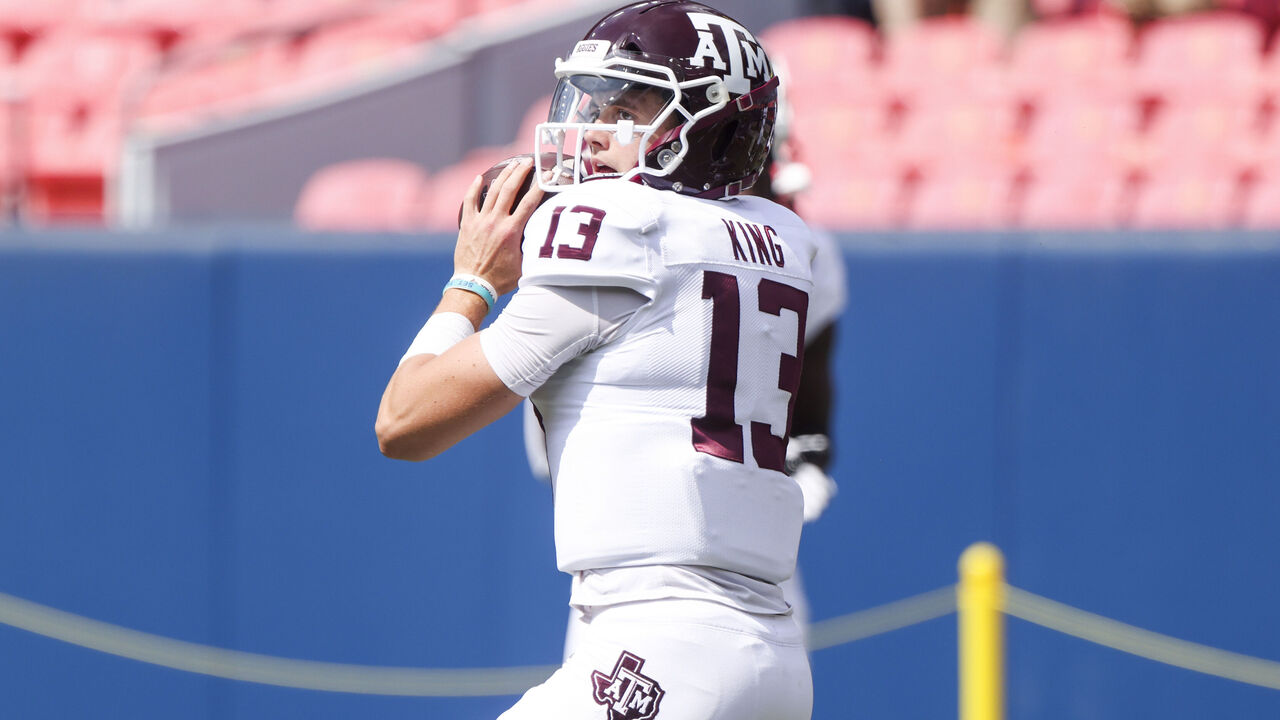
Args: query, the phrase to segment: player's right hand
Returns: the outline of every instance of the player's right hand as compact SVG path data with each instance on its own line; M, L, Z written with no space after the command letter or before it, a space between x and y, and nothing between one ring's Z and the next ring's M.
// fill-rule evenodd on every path
M834 480L821 468L814 464L808 463L803 463L795 469L791 476L801 489L803 498L803 518L805 523L813 522L821 515L837 492L838 488Z
M518 203L514 202L518 190L532 166L532 160L527 158L519 162L508 164L491 184L483 202L478 202L482 184L481 176L477 176L468 189L465 197L454 261L455 272L480 276L490 282L501 295L516 288L521 272L521 244L524 228L543 196L543 192L535 183Z

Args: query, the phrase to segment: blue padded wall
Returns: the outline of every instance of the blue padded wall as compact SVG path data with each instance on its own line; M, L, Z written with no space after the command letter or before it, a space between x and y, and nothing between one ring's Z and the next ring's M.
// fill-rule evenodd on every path
M428 464L402 464L381 458L371 429L382 387L451 270L449 238L334 237L228 230L199 236L0 235L0 592L146 632L270 655L368 665L469 668L558 662L569 581L554 570L549 493L525 468L518 416L510 416ZM955 583L957 557L974 540L994 540L1007 554L1009 581L1023 589L1146 628L1246 654L1280 660L1280 616L1276 615L1280 432L1280 244L1267 235L844 236L851 303L839 327L835 475L842 489L825 516L806 530L800 561L815 619L833 617ZM496 717L514 698L391 698L292 690L200 677L123 660L0 625L0 692L6 717L43 718ZM1009 715L1018 718L1271 717L1280 714L1280 694L1134 658L1013 619L1009 621ZM954 616L815 653L816 719L946 717L956 712Z

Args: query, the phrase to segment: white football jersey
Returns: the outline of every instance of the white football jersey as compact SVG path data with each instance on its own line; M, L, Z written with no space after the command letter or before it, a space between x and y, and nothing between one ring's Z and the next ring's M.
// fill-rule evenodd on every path
M684 565L720 568L776 584L792 574L802 525L801 492L783 471L788 426L799 375L816 248L808 227L792 212L764 199L703 200L624 181L600 180L553 195L531 218L524 233L522 286L627 287L648 299L611 341L562 365L531 397L543 424L555 497L555 533L559 568L567 572L648 565Z

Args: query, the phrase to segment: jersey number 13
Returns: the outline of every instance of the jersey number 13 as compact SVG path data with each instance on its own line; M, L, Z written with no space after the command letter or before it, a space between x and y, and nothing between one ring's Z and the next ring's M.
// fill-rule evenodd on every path
M744 426L736 422L735 397L738 387L739 356L741 345L742 312L738 278L731 274L704 270L702 298L712 302L710 357L707 380L705 416L691 419L693 445L697 451L739 463L744 462ZM784 471L786 444L801 374L808 295L803 291L768 278L759 279L757 290L758 311L779 317L784 309L797 314L797 336L792 355L785 348L778 351L778 374L777 387L788 394L786 425L782 438L773 434L769 423L752 420L750 424L753 458L760 468ZM751 351L760 351L754 339L748 339Z

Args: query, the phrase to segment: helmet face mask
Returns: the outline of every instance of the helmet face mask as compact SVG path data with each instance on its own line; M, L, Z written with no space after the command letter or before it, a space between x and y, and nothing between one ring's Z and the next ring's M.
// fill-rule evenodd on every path
M625 71L599 67L583 73L569 68L563 71L553 98L548 122L539 125L538 144L546 151L556 152L560 165L582 168L582 177L632 177L641 172L655 170L646 166L646 149L669 129L685 120L678 103L680 89L667 79L650 81ZM624 173L596 166L591 154L586 132L612 133L620 145L636 144L637 152L635 167Z
M568 59L556 61L557 85L547 123L538 125L534 153L555 152L559 167L576 167L567 179L570 184L601 177L620 177L691 195L720 197L737 194L754 182L768 154L773 128L777 82L768 59L754 37L741 25L706 6L685 0L648 0L616 11L599 22L575 47ZM635 166L621 173L592 159L588 132L610 132L621 145L636 144ZM564 190L565 174L553 177L538 166L539 183L546 191ZM624 112L610 112L611 106L623 106Z

